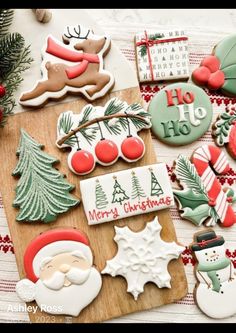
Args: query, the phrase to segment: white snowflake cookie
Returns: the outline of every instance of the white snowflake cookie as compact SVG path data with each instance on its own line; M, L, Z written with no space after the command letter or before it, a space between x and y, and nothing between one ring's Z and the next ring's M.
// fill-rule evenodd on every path
M116 234L114 239L118 246L118 251L115 257L107 261L106 265L101 274L109 274L114 277L121 274L127 281L128 286L127 291L132 294L135 300L137 300L140 293L144 292L144 285L148 282L153 282L160 288L171 288L171 277L168 271L168 263L173 259L177 259L185 247L179 245L174 242L167 242L163 241L160 235L162 228L158 221L157 216L153 221L149 222L143 230L139 232L132 232L127 226L122 228L114 226Z

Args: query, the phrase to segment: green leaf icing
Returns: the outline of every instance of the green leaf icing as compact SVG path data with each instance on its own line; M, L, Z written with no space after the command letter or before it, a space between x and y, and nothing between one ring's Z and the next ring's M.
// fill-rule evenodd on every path
M41 221L45 223L51 222L56 220L58 214L66 212L72 207L79 204L79 200L75 199L69 192L75 187L68 183L63 176L55 169L52 166L57 160L40 149L44 146L39 144L22 129L21 130L21 137L19 146L17 150L17 155L20 157L16 167L13 172L13 176L21 176L16 188L16 195L13 206L21 209L16 219L18 221L32 222L33 221Z

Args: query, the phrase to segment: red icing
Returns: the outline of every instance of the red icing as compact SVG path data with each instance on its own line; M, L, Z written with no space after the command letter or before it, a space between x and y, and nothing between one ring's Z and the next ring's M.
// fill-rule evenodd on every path
M212 55L206 57L202 60L201 65L202 66L206 67L211 71L209 72L213 73L220 69L220 61L216 56Z
M167 102L168 107L170 106L174 106L175 104L174 98L175 99L177 99L177 104L180 105L185 103L189 104L193 102L194 100L194 94L191 92L187 92L184 94L182 94L182 89L180 88L176 88L178 89L170 90L166 89L165 92L166 92Z
M122 154L127 158L131 160L135 160L139 158L143 155L144 151L144 145L141 139L140 139L136 137L127 137L122 143L121 148Z
M221 171L222 166L225 165L225 157L222 153L221 149L217 147L211 145L207 145L202 148L197 149L193 156L192 161L194 164L199 175L202 179L203 184L208 187L207 195L209 199L208 205L215 208L217 214L218 212L219 219L224 227L228 227L236 223L236 216L232 208L228 203L230 201L226 200L226 204L221 198L219 201L219 196L222 191L221 183L220 183L215 174L217 172L221 174L224 174L230 171L229 163L226 163L225 169ZM211 165L212 169L209 169L209 164ZM225 214L221 213L225 210ZM205 175L204 171L207 170ZM210 189L209 187L210 183Z
M212 90L217 90L223 86L225 81L225 76L223 72L224 71L219 70L211 74L207 84L208 88Z
M109 163L114 162L117 158L119 153L118 150L117 146L114 142L110 140L104 139L105 140L100 140L97 144L95 148L95 153L99 161L105 163Z
M194 70L193 74L193 78L195 83L201 86L206 85L209 79L211 74L210 70L206 67L201 66L201 67L198 68Z
M218 58L212 55L207 57L202 60L200 67L194 70L192 74L192 77L195 83L199 85L203 85L207 86L210 90L217 90L221 88L224 84L225 80L225 76L223 71L220 70L220 62Z
M84 150L80 150L76 152L75 152L72 157L71 160L71 165L75 172L76 172L79 174L85 174L90 172L94 167L95 162L94 159L93 155L89 152Z
M50 37L48 37L47 41L47 45L46 52L58 58L69 61L74 62L81 62L81 63L72 67L68 67L66 70L67 75L69 79L72 79L79 76L80 75L85 71L89 63L98 63L100 62L99 58L97 54L91 54L73 51L66 48L61 45L57 44L55 40Z
M50 230L43 233L36 237L28 246L25 252L24 257L24 266L27 278L33 282L37 282L38 278L35 274L33 268L33 262L34 258L39 251L44 247L49 244L58 241L67 240L71 240L84 243L84 244L89 246L89 241L85 234L75 229L53 229L55 230Z

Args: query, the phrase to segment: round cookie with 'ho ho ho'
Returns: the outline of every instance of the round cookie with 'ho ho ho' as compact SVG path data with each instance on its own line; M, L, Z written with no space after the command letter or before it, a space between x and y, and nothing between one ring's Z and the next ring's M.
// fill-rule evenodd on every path
M180 146L189 144L201 137L209 128L212 118L213 111L212 110L212 106L209 98L205 92L200 88L191 84L185 83L174 83L176 84L169 85L164 88L154 96L150 103L148 110L152 117L152 131L157 138L168 145Z

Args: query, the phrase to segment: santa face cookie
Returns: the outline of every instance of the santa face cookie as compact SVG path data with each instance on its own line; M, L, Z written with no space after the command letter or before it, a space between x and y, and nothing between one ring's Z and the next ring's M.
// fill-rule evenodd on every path
M190 163L189 159L182 155L179 156L175 165L175 172L178 180L183 189L181 190L174 190L174 195L179 205L179 208L181 212L181 217L190 221L194 224L198 226L207 221L206 226L213 226L218 222L225 227L229 227L236 223L236 216L231 206L235 199L234 191L228 188L224 188L223 189L215 174L224 174L228 172L230 168L225 153L218 148L212 145L204 145L194 151Z
M26 302L30 302L35 300L40 310L52 314L78 316L82 310L94 300L100 291L102 284L101 275L93 265L93 257L87 237L81 231L74 229L56 229L42 233L31 242L27 248L24 257L24 266L26 274L26 278L19 281L16 286L16 292L21 299Z
M236 295L236 283L234 266L230 259L225 254L226 250L224 244L225 242L223 236L217 236L213 230L209 229L198 233L194 235L194 242L190 247L196 257L197 261L195 272L198 283L195 289L195 296L196 302L201 311L210 317L215 318L225 318L234 315L236 312L236 305L235 301Z
M64 112L59 116L57 126L57 145L59 148L70 147L72 148L68 156L68 163L70 170L79 175L91 173L94 169L97 163L106 166L113 164L117 161L119 157L128 162L135 162L142 158L145 153L145 146L143 140L136 134L143 129L147 129L151 127L150 115L140 105L136 103L129 105L125 102L117 98L113 98L106 103L104 107L94 106L90 104L85 106L79 114L75 114L71 111Z
M137 302L140 293L144 292L144 285L149 282L153 282L158 288L171 288L171 277L168 271L168 264L172 259L177 259L184 249L184 247L178 245L174 242L164 242L160 236L162 228L158 221L157 216L153 221L149 222L143 230L139 232L134 232L127 227L119 228L120 227L115 227L116 234L114 239L118 246L118 251L114 258L106 262L106 266L102 272L102 274L109 274L114 277L121 274L127 281L127 292L131 293Z
M236 35L232 35L225 38L216 45L213 50L212 55L208 56L201 61L200 67L194 70L192 74L192 79L196 84L201 86L205 86L211 90L220 90L223 94L231 96L236 96L236 78L235 74L236 56Z
M92 101L105 95L111 89L114 84L114 78L112 74L104 69L103 58L108 52L110 48L111 42L109 37L96 35L90 30L84 27L79 25L75 26L66 26L62 37L63 43L57 40L51 35L47 36L46 44L43 48L42 53L43 61L41 67L43 76L41 80L37 81L32 90L23 93L20 98L20 104L25 106L38 107L47 102L48 99L59 99L68 93L81 94L87 99Z
M157 93L150 102L148 110L151 116L152 130L155 136L160 140L168 145L179 146L188 144L198 139L206 132L210 125L212 118L212 106L209 98L203 90L191 84L183 83L177 83L167 86Z

